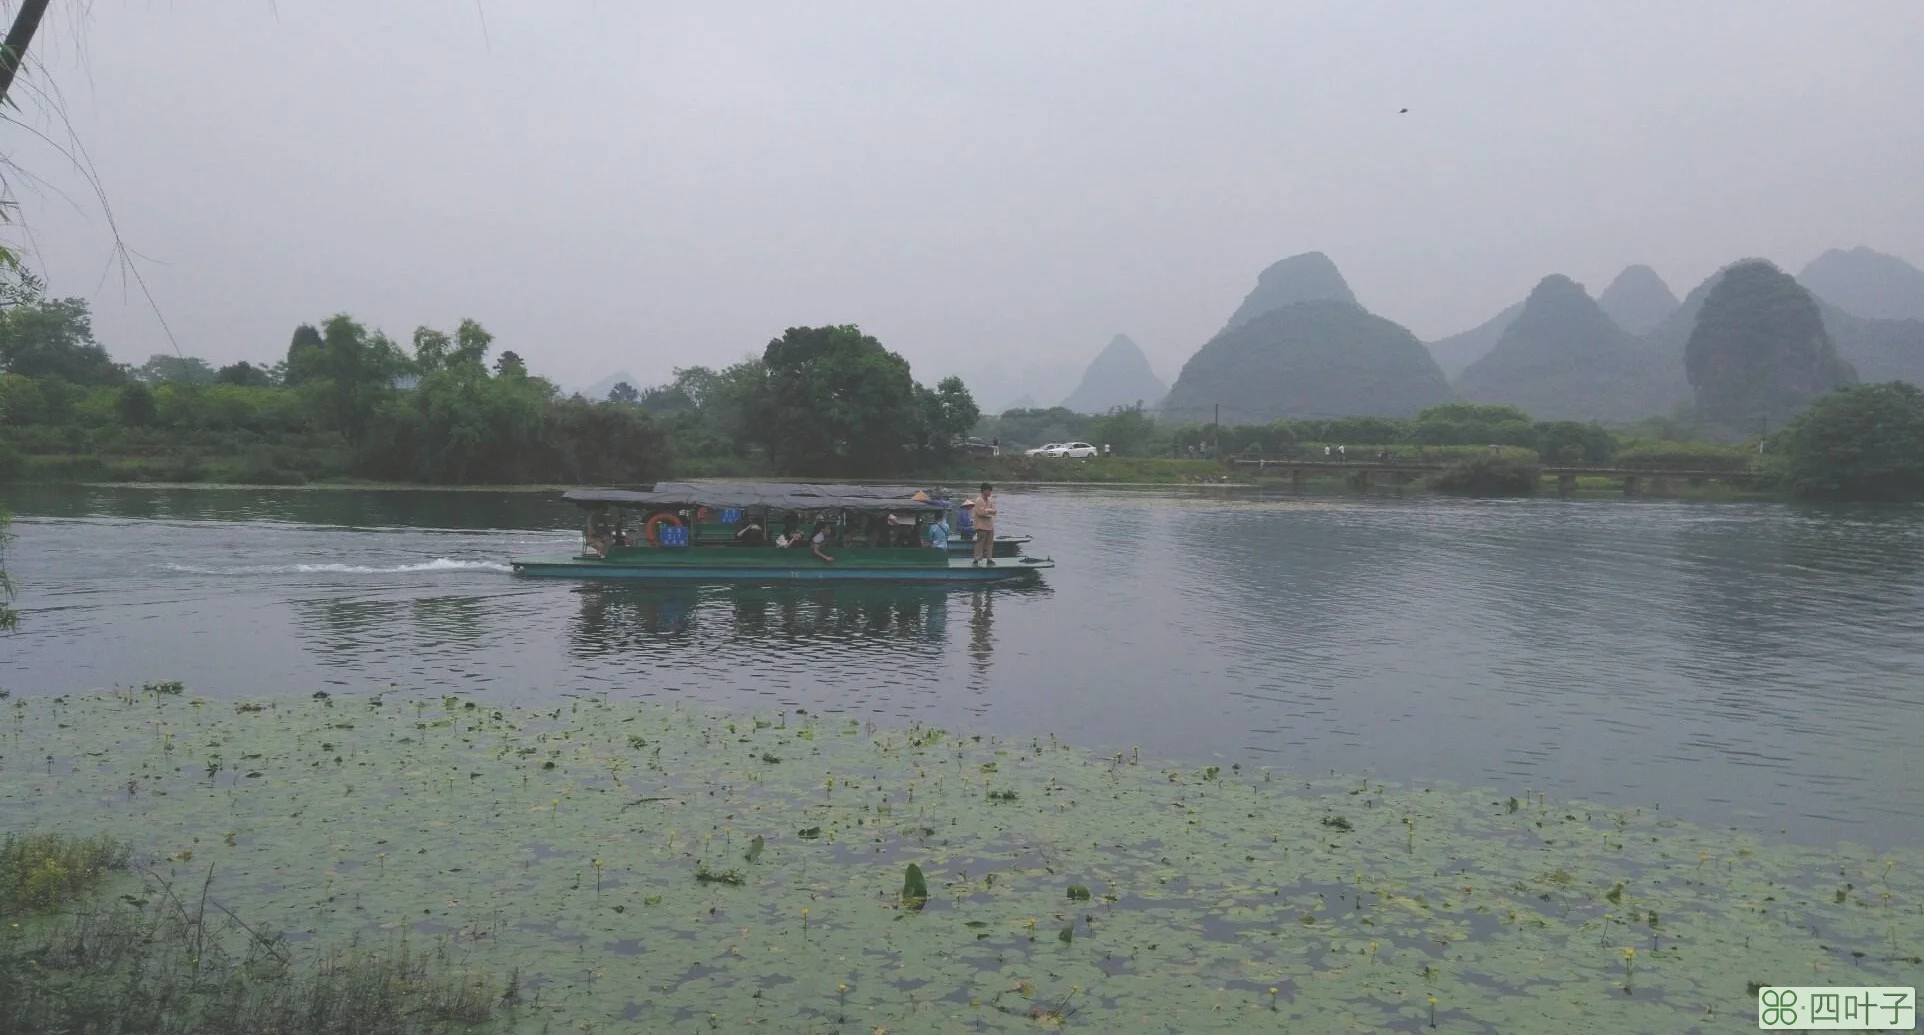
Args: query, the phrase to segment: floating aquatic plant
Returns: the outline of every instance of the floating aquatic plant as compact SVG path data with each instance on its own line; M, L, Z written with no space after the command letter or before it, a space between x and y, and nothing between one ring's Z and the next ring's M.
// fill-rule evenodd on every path
M817 715L796 720L586 698L538 709L434 697L416 709L390 691L384 708L343 690L330 699L269 700L259 713L193 707L182 693L14 699L0 749L0 830L117 831L161 872L199 881L214 865L213 894L241 915L330 944L400 936L455 939L464 971L518 975L518 1008L495 1031L685 1029L826 1031L844 1017L859 1030L1016 1032L1065 1021L1129 1034L1168 1031L1416 1029L1427 1023L1468 1030L1537 1030L1578 1010L1589 1028L1654 1032L1699 1030L1706 1006L1742 1013L1745 981L1810 976L1812 960L1871 984L1917 985L1924 931L1919 853L1808 848L1517 792L1415 790L1345 777L1318 779L1081 752L1045 737L1007 741L915 727L895 732ZM1029 996L1020 1008L987 1008L1023 975L1082 994ZM1660 951L1629 965L1609 948L1661 933ZM906 924L899 906L920 899L922 916ZM909 893L909 864L924 874L921 894Z

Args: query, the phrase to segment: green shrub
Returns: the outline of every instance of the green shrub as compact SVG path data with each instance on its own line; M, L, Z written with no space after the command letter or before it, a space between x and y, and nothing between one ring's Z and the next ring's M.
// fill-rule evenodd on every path
M112 872L126 870L130 853L129 845L104 837L87 839L58 834L7 835L0 843L0 918L54 909L86 893Z
M1530 495L1535 493L1540 472L1536 466L1519 458L1488 453L1452 465L1430 478L1430 488L1447 493L1475 496L1515 496Z
M1756 454L1755 446L1732 445L1706 442L1679 442L1632 440L1616 452L1613 461L1615 466L1630 468L1684 468L1725 471L1742 471L1748 468Z
M1850 387L1823 397L1794 419L1779 437L1784 453L1782 464L1784 482L1793 494L1802 498L1861 501L1912 501L1924 499L1924 391L1904 381Z

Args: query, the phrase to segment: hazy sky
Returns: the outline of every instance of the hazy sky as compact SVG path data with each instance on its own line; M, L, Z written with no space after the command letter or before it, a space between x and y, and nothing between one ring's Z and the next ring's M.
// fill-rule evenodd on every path
M1165 378L1224 322L1268 262L1309 249L1329 253L1367 307L1431 339L1477 324L1556 271L1599 291L1624 264L1651 263L1680 295L1725 261L1761 254L1795 271L1825 248L1861 244L1924 261L1924 2L1315 3L1144 0L674 4L597 0L54 0L29 85L58 87L68 124L25 95L24 124L82 147L180 349L216 362L277 359L294 325L346 310L404 340L414 326L478 318L538 371L573 387L624 368L651 382L678 365L729 363L791 325L854 321L911 360L923 381L950 372L1082 364L1119 331L1136 338ZM117 267L103 206L60 153L7 124L3 152L42 184L11 176L29 236L14 228L55 292L92 298L100 340L127 361L169 349L156 316Z

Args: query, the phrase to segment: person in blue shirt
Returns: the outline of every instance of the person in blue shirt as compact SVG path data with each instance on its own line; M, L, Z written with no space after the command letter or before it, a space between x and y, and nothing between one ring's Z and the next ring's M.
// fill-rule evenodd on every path
M946 550L948 539L948 529L942 515L938 514L935 518L927 527L928 542L931 547Z
M974 523L972 509L966 506L958 509L957 514L957 532L965 538L972 540L974 535Z

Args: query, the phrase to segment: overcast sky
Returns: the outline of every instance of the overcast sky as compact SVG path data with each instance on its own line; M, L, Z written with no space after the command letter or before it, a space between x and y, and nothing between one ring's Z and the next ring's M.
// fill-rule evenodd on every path
M1558 271L1599 292L1624 264L1648 262L1681 294L1723 263L1756 254L1795 270L1826 248L1861 244L1924 261L1924 2L1315 3L1145 0L672 4L619 0L55 0L28 76L60 90L67 124L25 95L24 123L82 148L179 348L218 363L279 358L295 325L345 310L403 340L415 326L478 318L539 372L576 387L619 369L664 380L673 366L740 359L791 325L855 322L910 359L919 376L1081 365L1119 331L1134 337L1166 379L1222 324L1270 261L1311 249L1330 254L1367 307L1431 339L1476 325ZM15 232L56 293L92 299L99 339L123 360L170 349L152 308L118 270L104 207L60 154L11 124L0 128L6 154L42 185L11 177L29 237Z

